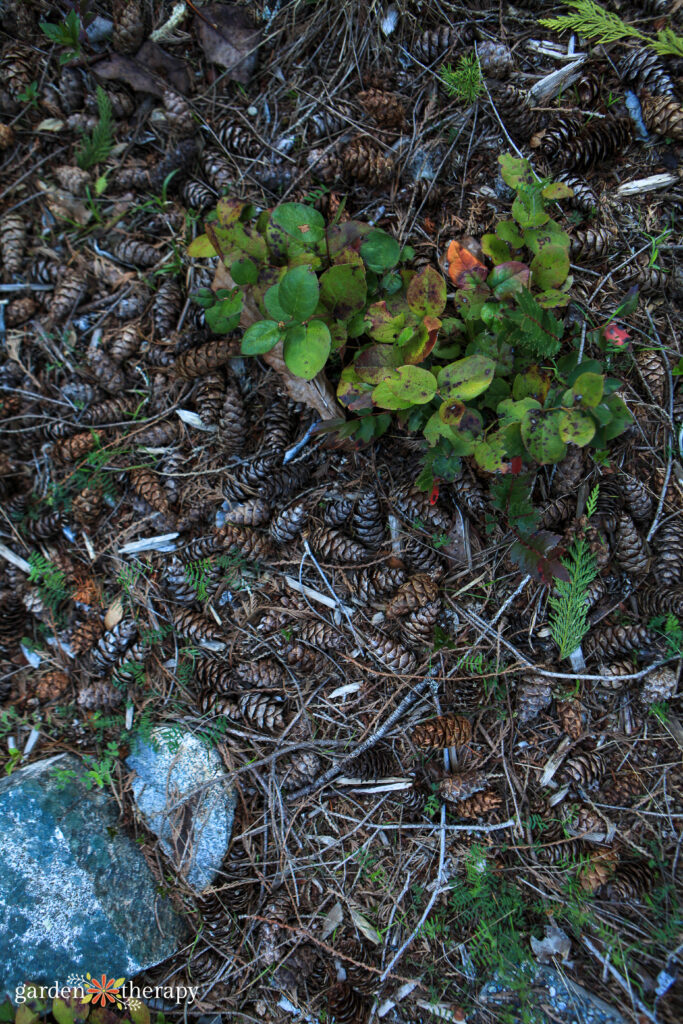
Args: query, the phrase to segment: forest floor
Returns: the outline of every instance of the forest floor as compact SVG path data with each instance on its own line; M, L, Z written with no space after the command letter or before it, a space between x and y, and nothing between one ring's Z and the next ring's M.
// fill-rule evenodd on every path
M88 29L69 34L67 3L4 3L0 141L1 364L0 543L1 760L6 771L61 751L77 752L90 784L112 788L165 889L194 929L191 943L148 977L200 984L195 1010L238 1021L605 1021L577 989L565 1010L548 977L566 977L636 1024L681 1020L683 977L676 892L683 819L679 682L683 608L680 295L682 59L656 58L629 37L604 45L538 23L567 9L551 3L348 2L178 6L167 0L78 5ZM541 528L555 532L560 557L581 532L597 561L582 661L560 663L548 619L549 582L514 560L514 534L492 498L491 478L467 459L458 478L416 491L425 443L403 426L356 444L310 430L319 417L303 392L295 403L275 368L240 356L239 333L229 336L220 366L199 351L213 337L194 295L213 283L217 260L190 260L185 251L224 192L264 209L295 199L333 216L369 220L414 249L414 266L440 266L453 239L481 257L481 238L509 215L511 195L499 175L498 156L506 152L527 155L540 175L570 177L575 196L560 215L572 239L572 305L562 313L590 331L612 321L617 330L606 357L634 423L604 449L574 447L560 465L535 467L528 491ZM125 758L133 740L158 723L186 727L216 745L241 794L232 844L215 887L197 898L135 815ZM646 35L678 24L680 3L624 3L611 8ZM590 119L631 124L627 142L610 126L594 152L572 141ZM616 312L635 284L640 302L626 316ZM546 76L570 66L572 75L552 88ZM442 799L454 777L463 785L458 799Z

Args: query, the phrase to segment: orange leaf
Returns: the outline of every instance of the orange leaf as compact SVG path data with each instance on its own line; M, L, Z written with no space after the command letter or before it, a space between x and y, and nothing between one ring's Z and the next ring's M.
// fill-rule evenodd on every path
M448 273L451 280L458 288L463 288L470 284L475 284L480 280L484 280L488 273L486 266L458 241L452 240L449 244L447 251Z

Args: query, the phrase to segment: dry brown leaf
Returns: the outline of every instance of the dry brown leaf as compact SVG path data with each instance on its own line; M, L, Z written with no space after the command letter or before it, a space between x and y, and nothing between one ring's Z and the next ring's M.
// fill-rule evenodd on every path
M188 95L191 90L191 80L187 65L185 61L167 52L151 40L147 40L142 46L136 55L135 59L138 64L156 74L176 90L184 95Z
M104 624L105 630L110 630L122 620L124 611L123 604L123 598L119 596L112 602L104 616Z
M229 78L246 85L255 70L258 58L257 50L261 35L260 30L254 28L250 18L244 9L231 4L211 3L201 8L201 16L194 17L200 43L208 61L215 63L227 69Z
M163 82L137 62L134 58L120 54L114 54L109 58L101 61L94 65L92 69L97 77L107 80L124 82L137 92L145 92L162 99L164 91Z

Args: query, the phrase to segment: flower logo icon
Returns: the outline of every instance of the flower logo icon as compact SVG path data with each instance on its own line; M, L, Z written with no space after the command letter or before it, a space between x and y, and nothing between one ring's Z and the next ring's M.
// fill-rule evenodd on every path
M115 1003L119 1009L124 1006L118 996L121 988L125 982L125 978L113 979L109 979L103 974L99 980L92 978L88 972L86 976L88 987L83 1001L87 1003L92 1001L95 1005L99 1002L103 1007L110 1003Z

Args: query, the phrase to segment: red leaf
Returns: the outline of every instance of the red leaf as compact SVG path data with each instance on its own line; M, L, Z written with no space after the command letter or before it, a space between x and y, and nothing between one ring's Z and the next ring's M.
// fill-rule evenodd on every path
M439 493L439 481L435 481L431 491L429 500L431 505L434 505L438 499Z
M514 475L518 475L522 469L522 456L516 456L511 459L510 466L511 473Z

